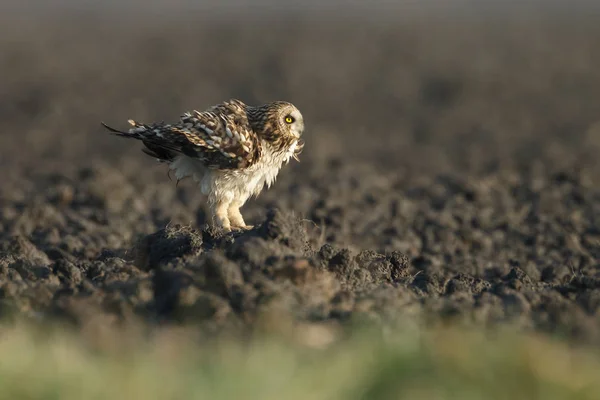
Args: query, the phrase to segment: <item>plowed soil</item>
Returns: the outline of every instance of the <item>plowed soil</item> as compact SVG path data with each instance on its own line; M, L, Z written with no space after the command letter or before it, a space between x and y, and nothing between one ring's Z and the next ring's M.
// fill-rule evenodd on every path
M228 19L195 12L172 14L129 9L119 14L77 11L26 13L17 10L3 15L0 39L0 168L0 317L60 318L81 325L97 319L103 323L194 324L213 329L245 329L270 311L294 320L339 323L365 318L387 324L461 322L492 326L503 323L600 344L600 25L592 13L472 13L396 12L380 18L285 13ZM100 121L125 128L128 117L143 121L174 120L183 112L234 97L252 103L281 99L293 102L303 111L307 126L302 160L285 166L275 185L241 209L254 231L217 237L203 229L205 218L198 191L192 181L170 182L166 168L140 152L140 143L111 136L102 130Z

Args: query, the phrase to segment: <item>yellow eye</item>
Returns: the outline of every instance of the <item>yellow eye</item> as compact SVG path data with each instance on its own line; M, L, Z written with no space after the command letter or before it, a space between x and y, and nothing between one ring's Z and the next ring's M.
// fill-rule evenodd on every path
M289 124L293 123L294 122L294 118L290 116L286 116L285 118L285 122Z

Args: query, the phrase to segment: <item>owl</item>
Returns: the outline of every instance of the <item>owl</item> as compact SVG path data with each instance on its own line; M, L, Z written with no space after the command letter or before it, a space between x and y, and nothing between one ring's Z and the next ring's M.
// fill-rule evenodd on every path
M144 146L141 151L161 162L168 164L169 172L173 171L177 181L190 177L198 184L201 192L205 195L209 225L223 231L252 229L244 221L240 209L251 196L258 196L265 186L269 188L274 183L283 163L287 164L292 157L297 160L304 146L303 140L304 122L302 114L293 104L283 101L276 101L257 106L250 106L237 99L231 99L201 111L185 112L178 121L173 123L157 122L149 124L140 123L133 120L128 121L132 127L127 132L118 130L102 123L105 128L118 136L141 140Z

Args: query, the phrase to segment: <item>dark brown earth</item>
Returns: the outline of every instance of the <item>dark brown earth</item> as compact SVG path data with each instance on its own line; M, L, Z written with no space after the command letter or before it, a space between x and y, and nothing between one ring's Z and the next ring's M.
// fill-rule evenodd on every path
M347 322L366 318L386 323L462 321L490 326L505 323L600 344L600 24L596 13L478 12L448 14L430 11L387 13L387 18L317 16L314 12L221 19L201 12L173 14L131 9L120 14L93 14L83 10L3 13L0 30L0 163L2 170L0 218L0 315L4 317L58 318L81 324L91 321L199 324L212 329L248 328L269 311L301 321ZM242 209L254 231L217 238L203 231L204 217L198 192L191 181L171 182L164 167L142 153L138 143L107 135L99 121L125 127L128 117L144 121L176 119L185 110L203 107L233 97L252 103L281 99L294 102L304 113L307 129L301 162L286 166L274 186Z

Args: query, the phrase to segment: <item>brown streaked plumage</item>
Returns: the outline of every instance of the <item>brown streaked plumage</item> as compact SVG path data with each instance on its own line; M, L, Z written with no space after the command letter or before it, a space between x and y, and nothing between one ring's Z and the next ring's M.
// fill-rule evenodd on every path
M178 122L169 124L164 122L144 124L129 120L133 127L126 132L102 125L119 136L141 140L145 147L141 150L161 162L168 163L170 170L174 170L178 181L190 175L198 183L203 194L208 196L210 224L228 231L233 228L242 229L250 228L245 223L239 210L251 195L257 196L266 184L267 188L273 184L282 165L292 157L297 160L304 146L301 136L304 130L304 122L301 112L290 102L277 101L254 107L234 98L201 111L194 110L183 114Z

